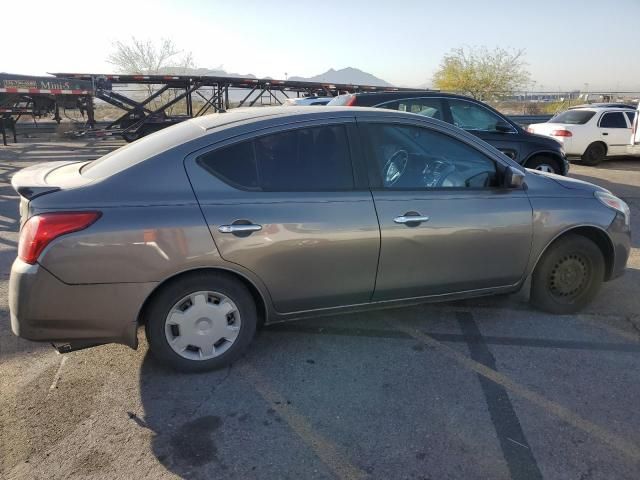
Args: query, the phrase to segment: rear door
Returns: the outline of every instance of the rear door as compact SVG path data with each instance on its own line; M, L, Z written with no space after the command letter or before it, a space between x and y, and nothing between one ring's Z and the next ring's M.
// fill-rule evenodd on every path
M606 112L599 118L598 128L601 138L607 145L607 155L625 155L627 152L627 147L631 132L631 126L626 115L621 111L614 111L610 112Z
M186 161L187 170L203 212L218 249L224 259L242 266L260 277L267 287L277 310L284 313L368 302L373 292L379 249L379 230L374 205L365 179L359 176L352 159L357 157L357 145L352 140L353 120L332 123L307 123L293 127L279 127L256 136L243 136L192 154Z
M522 279L528 261L532 236L532 209L524 188L508 189L499 186L502 167L485 153L450 135L427 127L398 122L394 123L378 122L359 123L359 127L366 146L365 152L370 170L373 193L381 230L381 248L374 300L383 300L447 294L473 290L494 289L516 284Z
M477 136L493 146L515 161L520 162L521 152L518 131L506 120L487 108L477 103L462 99L448 98L446 101L450 111L451 117L451 123ZM501 130L497 127L501 125Z

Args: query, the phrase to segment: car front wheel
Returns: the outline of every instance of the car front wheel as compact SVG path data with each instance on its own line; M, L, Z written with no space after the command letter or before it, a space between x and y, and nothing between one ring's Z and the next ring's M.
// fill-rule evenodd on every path
M239 282L226 274L198 273L174 281L162 288L152 300L144 318L146 333L151 353L162 363L177 370L191 372L211 370L227 366L239 357L247 348L255 333L257 321L256 307L250 292Z
M552 158L547 157L543 156L535 157L527 162L526 167L544 172L560 174L560 169L557 162Z
M559 314L568 314L576 312L585 307L594 297L598 291L604 279L605 265L604 257L598 246L590 240L580 235L569 234L554 242L546 251L536 267L532 276L531 299L533 305L547 312Z

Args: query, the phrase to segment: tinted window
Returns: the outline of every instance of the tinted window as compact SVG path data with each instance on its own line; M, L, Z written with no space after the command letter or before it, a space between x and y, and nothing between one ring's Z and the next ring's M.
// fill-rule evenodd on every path
M414 113L433 118L444 120L442 112L442 103L440 99L432 98L411 98L389 102L378 105L378 107L383 108Z
M483 106L465 100L449 99L449 104L454 123L458 127L468 130L496 132L498 124L504 124L508 122Z
M344 126L328 126L294 130L261 137L207 153L198 158L198 163L225 182L237 188L267 191L315 191L352 189L354 185L347 136Z
M585 110L569 110L556 115L548 122L553 123L560 123L578 125L586 124L595 114L595 111Z
M629 120L630 125L634 125L633 124L635 118L636 112L634 111L628 111L630 112L625 112Z
M369 148L369 157L375 170L380 175L382 186L386 188L415 189L448 188L479 188L495 186L497 180L496 165L490 158L466 144L450 136L424 128L400 125L380 124L369 124L366 129Z
M237 188L257 190L261 189L258 179L258 173L254 150L253 142L243 142L208 153L198 158L198 163L225 182Z
M603 115L600 121L600 128L628 128L626 121L622 112L610 112Z

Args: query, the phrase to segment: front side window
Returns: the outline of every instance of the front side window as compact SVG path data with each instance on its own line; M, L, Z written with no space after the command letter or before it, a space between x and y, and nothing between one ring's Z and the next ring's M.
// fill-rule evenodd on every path
M235 188L264 191L324 191L353 189L354 183L347 134L344 126L321 126L323 127L303 128L264 136L212 151L198 157L197 162L208 171Z
M365 127L367 142L369 149L368 156L383 188L418 190L440 188L489 188L497 185L497 173L494 161L472 147L448 135L425 128L394 124L369 124Z
M439 98L411 98L410 99L406 99L389 102L384 103L378 106L382 108L407 112L414 113L436 119L440 120L444 120L442 102Z
M610 112L603 115L600 121L600 128L628 128L623 112Z
M460 128L468 130L492 132L505 131L497 128L498 125L510 125L505 120L486 108L468 101L456 99L448 99L449 105L454 124Z

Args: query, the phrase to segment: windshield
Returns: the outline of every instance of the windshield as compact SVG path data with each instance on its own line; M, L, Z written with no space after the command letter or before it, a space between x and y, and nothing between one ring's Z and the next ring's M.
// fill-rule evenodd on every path
M191 121L186 121L151 134L118 149L106 155L83 166L80 172L82 176L93 180L108 177L128 168L171 148L194 138L202 133L202 129L198 127Z
M560 123L578 125L586 124L595 114L595 111L587 110L568 110L557 115L550 120L549 119L549 123Z

